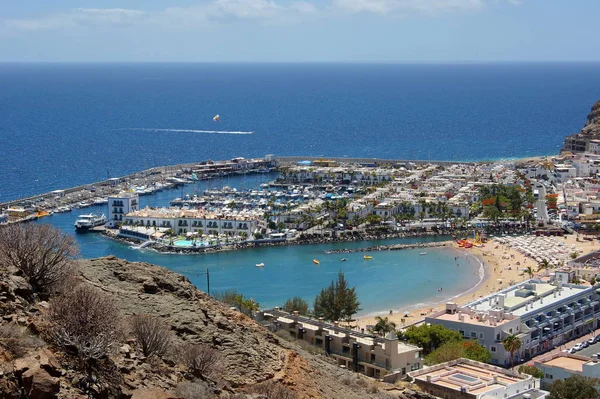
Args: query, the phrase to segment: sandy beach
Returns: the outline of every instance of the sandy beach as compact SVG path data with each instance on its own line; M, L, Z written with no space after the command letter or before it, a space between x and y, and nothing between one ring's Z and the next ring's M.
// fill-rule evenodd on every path
M396 323L397 329L401 329L424 320L425 316L436 311L442 310L446 302L450 301L463 305L478 298L483 297L515 283L528 279L529 275L520 271L530 266L536 271L538 263L532 258L528 257L509 247L501 244L494 240L489 240L484 247L466 249L456 247L459 251L473 255L482 263L484 270L484 277L477 285L466 292L454 298L445 300L434 305L423 308L394 309L391 315L384 311L381 315ZM574 245L581 254L588 253L600 249L600 244L593 241L584 241L581 237L578 241L577 235L568 235L563 237L552 237L559 245L560 241L566 245ZM367 326L376 324L375 315L371 316L359 317L356 322L357 328L366 330ZM547 271L541 271L539 275L544 276ZM409 312L409 316L405 317L405 312ZM534 276L539 276L537 272Z

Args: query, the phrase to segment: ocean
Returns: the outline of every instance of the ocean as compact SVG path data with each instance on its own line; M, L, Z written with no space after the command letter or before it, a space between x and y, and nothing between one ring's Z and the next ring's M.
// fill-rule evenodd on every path
M445 160L480 160L554 154L560 149L564 136L579 131L592 104L600 98L600 64L373 65L367 64L0 64L0 167L1 171L0 202L122 175L154 166L214 159L275 155L316 155ZM221 121L212 121L217 113Z
M214 159L275 155L311 155L469 161L556 154L565 136L579 131L592 104L600 98L600 64L367 65L349 64L0 64L0 202L122 175L149 167ZM417 250L374 253L371 261L363 261L361 253L347 256L349 262L339 262L338 255L325 255L325 250L342 247L368 246L374 243L356 243L264 248L197 256L166 255L136 250L94 234L77 236L83 258L113 254L134 261L152 262L186 274L200 289L207 289L203 271L210 270L211 290L236 289L265 306L278 305L295 294L310 300L342 270L357 289L364 314L436 303L465 291L480 280L478 263L451 250L428 250L428 256L419 256ZM202 192L205 184L254 187L261 182L234 178L221 182L199 183L185 188L189 193ZM79 211L41 219L71 233ZM169 190L141 200L142 205L160 206L183 193ZM311 261L316 257L322 262L318 268ZM95 212L105 211L106 207L96 207ZM263 261L265 269L254 267ZM221 121L212 121L217 113Z

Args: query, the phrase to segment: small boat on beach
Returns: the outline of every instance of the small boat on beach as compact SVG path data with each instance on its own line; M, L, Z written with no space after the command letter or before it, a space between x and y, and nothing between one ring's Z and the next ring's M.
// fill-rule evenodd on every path
M364 255L363 258L365 260L369 260L373 259L373 257L369 255Z
M317 265L320 265L320 263L317 259L313 259L312 262Z
M264 267L265 266L264 263L263 264L262 262L255 265L257 267Z

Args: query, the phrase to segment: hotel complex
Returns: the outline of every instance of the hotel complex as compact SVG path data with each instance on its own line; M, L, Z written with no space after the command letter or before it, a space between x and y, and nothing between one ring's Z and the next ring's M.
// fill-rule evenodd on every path
M235 213L216 213L201 209L159 208L157 209L145 208L140 210L129 212L123 218L123 223L122 230L130 230L136 226L140 226L156 228L171 229L177 234L225 234L229 236L252 235L257 229L261 220L262 212L246 211L242 211Z
M597 318L600 317L600 304L597 286L586 286L564 283L560 280L549 283L540 280L533 279L517 284L461 307L453 303L447 303L445 310L426 316L425 323L438 324L459 332L466 338L476 340L492 353L492 363L507 366L511 364L510 353L505 350L502 341L509 335L517 335L523 343L522 348L515 354L515 362L522 358L527 359L587 333L598 326Z
M379 378L395 372L399 378L405 377L408 372L421 369L423 365L421 354L422 348L401 342L394 335L393 338L384 338L340 327L336 323L332 324L285 312L276 308L272 310L262 311L261 318L275 331L284 330L297 339L305 341L324 350L327 355L335 359L338 365L371 377Z

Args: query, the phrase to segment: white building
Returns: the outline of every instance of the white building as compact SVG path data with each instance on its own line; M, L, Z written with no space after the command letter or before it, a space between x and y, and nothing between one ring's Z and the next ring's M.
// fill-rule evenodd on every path
M185 235L192 233L210 235L225 234L229 236L240 236L245 235L250 238L259 226L260 216L252 211L233 214L210 212L203 209L198 209L190 210L175 208L166 208L154 209L146 208L141 210L133 211L123 216L124 225L134 226L138 225L141 226L172 229L174 233Z
M516 373L516 372L476 361L463 358L432 366L409 374L417 385L425 392L437 397L447 399L494 399L525 398L538 399L546 397L549 393L536 388L537 380L529 375Z
M475 339L492 353L493 364L511 365L510 353L504 350L502 342L509 334L517 335L523 342L522 348L515 354L515 361L523 358L527 359L551 349L556 346L587 333L599 324L596 320L600 315L600 303L597 291L598 286L582 286L558 282L551 284L534 279L514 285L461 307L453 303L447 303L446 309L427 317L425 321L431 324L439 324L459 332L466 338Z
M127 193L122 193L115 196L108 196L108 224L110 227L114 227L119 224L123 224L123 216L131 212L137 211L139 208L139 197L137 194Z
M591 359L583 356L567 354L556 354L550 357L534 363L535 367L539 368L544 374L542 381L542 387L546 387L553 382L557 380L563 380L571 376L576 375L593 378L600 378L600 365L597 355L593 355Z

